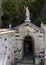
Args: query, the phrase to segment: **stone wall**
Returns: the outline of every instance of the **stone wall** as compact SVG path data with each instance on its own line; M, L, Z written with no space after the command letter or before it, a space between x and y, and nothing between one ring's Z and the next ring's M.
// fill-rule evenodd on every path
M11 62L13 62L15 58L15 52L14 54L15 50L15 35L14 31L6 31L6 30L3 32L0 31L0 63L2 61L3 65L11 65ZM2 59L3 60L1 60L1 59Z
M29 28L25 27L21 27L21 28L15 30L15 37L16 45L17 49L16 56L18 59L22 59L23 49L23 44L25 36L29 36L27 35L32 36L33 40L34 40L35 52L36 55L40 55L42 51L43 52L44 52L45 44L44 45L45 42L44 37L44 33L42 33L38 31L39 32L32 30L34 29L31 30L30 26Z
M0 29L0 58L5 59L5 60L3 60L3 63L4 65L11 65L11 62L13 62L16 59L16 60L22 60L22 56L23 56L23 43L24 43L24 38L25 38L25 36L32 36L32 38L34 40L34 47L35 47L35 55L40 55L42 51L44 51L44 48L45 48L44 42L46 41L44 40L44 33L41 33L40 31L31 30L30 26L29 28L28 27L26 28L27 27L20 28L15 30L3 29L3 30ZM0 60L1 60L1 59Z

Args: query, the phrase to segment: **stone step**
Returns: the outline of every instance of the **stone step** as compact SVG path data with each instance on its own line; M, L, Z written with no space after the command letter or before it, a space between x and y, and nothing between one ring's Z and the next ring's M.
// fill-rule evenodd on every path
M20 63L31 64L33 64L33 61L20 61Z
M33 64L28 64L22 63L24 64L20 63L16 64L19 65L35 65Z
M22 61L17 60L14 62L17 62L13 65L17 64L15 65L34 65L34 61L32 59L30 60L20 60Z
M16 63L14 64L12 65L33 65L35 64L23 63Z

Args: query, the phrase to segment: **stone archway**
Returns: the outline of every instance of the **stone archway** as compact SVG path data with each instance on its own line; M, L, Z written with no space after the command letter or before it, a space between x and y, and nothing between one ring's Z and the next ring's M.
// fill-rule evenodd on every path
M24 40L23 41L23 58L26 60L34 60L36 58L34 57L35 51L35 44L33 43L35 43L33 38L31 37L33 36L25 36Z

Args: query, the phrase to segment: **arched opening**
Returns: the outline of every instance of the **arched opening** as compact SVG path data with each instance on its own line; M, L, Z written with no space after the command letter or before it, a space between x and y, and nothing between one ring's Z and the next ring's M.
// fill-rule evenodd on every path
M35 49L34 46L34 39L30 36L26 36L24 39L23 49L24 47L23 52L24 52L23 57L25 60L34 60Z

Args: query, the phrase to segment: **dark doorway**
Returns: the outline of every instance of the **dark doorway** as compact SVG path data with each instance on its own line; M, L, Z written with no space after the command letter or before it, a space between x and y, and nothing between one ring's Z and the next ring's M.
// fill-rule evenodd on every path
M24 59L32 60L31 59L33 60L34 58L34 39L33 41L32 37L28 36L26 36L24 40Z

